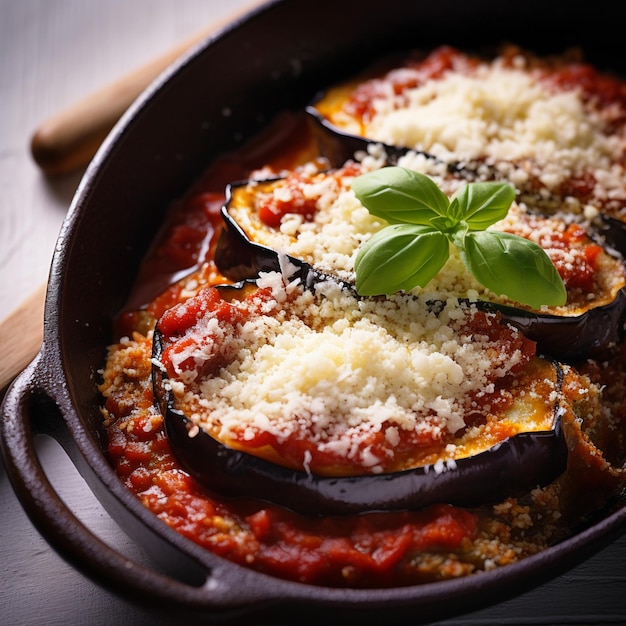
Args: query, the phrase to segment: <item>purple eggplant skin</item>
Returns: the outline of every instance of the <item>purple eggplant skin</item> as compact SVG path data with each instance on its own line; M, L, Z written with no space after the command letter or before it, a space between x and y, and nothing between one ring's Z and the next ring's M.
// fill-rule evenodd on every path
M218 239L214 255L214 260L220 272L229 279L236 281L252 279L258 276L260 272L280 271L280 261L278 253L269 247L253 242L235 220L231 217L228 211L228 206L231 200L235 184L227 185L225 202L221 210L221 214L223 223L222 230ZM291 257L286 257L291 261L297 261Z
M158 365L164 348L164 340L157 325L154 333L152 379L155 405L164 417L165 429L173 454L188 473L210 492L229 497L241 497L270 502L303 514L316 515L345 515L373 511L415 510L437 503L469 507L497 502L503 498L520 494L532 488L545 485L555 479L565 470L567 462L567 448L561 424L558 395L553 406L553 428L548 431L520 433L474 456L457 460L439 472L429 465L398 472L375 475L330 477L289 469L248 453L228 447L202 430L190 438L191 421L176 407L173 396L166 383L167 376ZM562 387L563 371L558 363L552 361L558 390ZM238 289L239 285L230 285L227 289Z
M217 243L214 259L220 273L229 279L234 281L235 285L219 285L218 289L236 288L240 285L254 281L258 276L260 272L281 272L289 281L298 280L307 289L311 289L316 281L323 280L328 277L341 284L344 288L353 291L357 295L354 286L347 283L335 277L329 277L309 264L295 257L288 255L281 255L271 248L251 241L237 223L230 217L225 206L222 210L222 216L225 224Z
M588 358L599 360L605 360L615 355L625 336L626 302L626 288L621 288L611 303L593 308L579 315L573 316L564 316L539 313L483 301L477 302L476 306L484 310L500 311L502 319L518 328L524 335L537 343L537 352L543 355L572 363Z
M369 145L381 145L385 149L387 165L396 165L399 158L407 153L408 149L381 143L356 135L342 131L330 123L314 106L310 105L305 109L309 120L312 133L317 145L320 155L328 161L331 167L336 168L340 167L350 160L354 159L355 153L360 152L367 152ZM439 162L438 158L426 153L421 153L433 160Z

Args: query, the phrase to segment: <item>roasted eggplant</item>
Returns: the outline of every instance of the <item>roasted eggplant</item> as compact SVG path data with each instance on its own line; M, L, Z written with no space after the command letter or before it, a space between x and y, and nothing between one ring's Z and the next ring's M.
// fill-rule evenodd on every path
M349 191L350 180L359 170L355 163L336 170L311 174L292 173L290 177L230 185L222 212L224 227L214 256L220 271L235 281L257 276L260 271L279 270L280 255L306 262L326 274L333 274L347 282L353 281L353 257L359 244L386 223L366 213ZM623 337L626 306L626 271L620 257L610 253L582 227L554 217L545 217L517 210L500 228L529 237L537 236L537 242L551 253L568 287L568 303L563 307L534 310L514 302L500 300L489 294L476 293L477 305L487 310L498 309L505 319L524 331L526 335L537 342L541 354L567 361L573 361L589 357L604 358L611 354ZM465 286L476 291L479 286L470 280ZM465 298L468 293L457 290L456 297ZM463 265L456 263L460 275L464 270ZM436 288L432 299L437 299ZM444 289L446 297L451 291Z
M209 293L196 295L196 302L182 303L156 325L153 342L153 384L155 400L165 419L166 431L173 451L187 471L209 490L231 496L243 496L265 500L305 513L344 514L375 510L395 510L414 509L441 502L469 506L492 502L552 481L566 468L567 454L560 421L565 408L562 404L563 371L558 363L530 356L522 370L497 381L498 393L473 404L466 422L458 431L422 447L413 445L395 470L373 473L332 464L316 472L304 461L299 467L273 440L261 437L261 445L250 434L223 442L208 425L199 424L199 412L204 410L202 381L204 377L234 375L232 351L218 340L217 320L227 320L226 324L243 324L232 302L252 302L259 291L254 280L238 284L215 288ZM294 287L315 295L321 278L310 271L305 280L307 287ZM211 349L201 345L210 334ZM284 323L285 311L273 312ZM200 400L189 402L189 391ZM256 304L246 304L247 310L257 310ZM262 411L261 401L250 410ZM326 276L321 282L333 281Z

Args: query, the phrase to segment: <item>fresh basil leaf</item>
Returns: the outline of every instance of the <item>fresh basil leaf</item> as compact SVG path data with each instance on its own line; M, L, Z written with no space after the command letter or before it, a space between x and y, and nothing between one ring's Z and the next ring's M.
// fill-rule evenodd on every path
M462 219L467 222L471 230L483 230L505 217L515 197L515 189L510 183L490 182L479 182L465 185L457 190L451 199L451 203L458 201L463 211Z
M430 219L430 224L432 227L445 233L451 232L457 229L460 225L453 219L448 217L438 216Z
M389 295L401 290L408 291L419 285L423 287L439 272L449 257L449 243L447 237L441 232L429 226L409 224L398 224L389 226L378 232L359 249L355 262L356 282L357 292L362 295Z
M461 253L464 263L477 280L496 294L504 295L517 302L539 309L542 305L555 306L564 305L568 297L563 282L554 265L544 250L536 244L524 238L512 234L495 231L467 232L464 239L464 248Z
M449 203L448 197L443 193L432 179L422 174L400 167L390 166L358 176L352 182L352 189L363 206L367 208L370 213L391 223L407 223L428 225L433 217L446 216Z
M463 205L459 201L458 197L453 196L450 203L448 208L447 215L451 225L455 225L465 218L465 210Z

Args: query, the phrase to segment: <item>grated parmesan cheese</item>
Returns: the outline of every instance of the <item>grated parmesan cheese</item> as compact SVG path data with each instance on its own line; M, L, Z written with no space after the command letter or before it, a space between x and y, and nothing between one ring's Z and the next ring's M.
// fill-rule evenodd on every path
M349 458L366 468L375 468L383 461L364 444L371 434L390 427L385 436L390 448L397 444L399 430L422 432L435 442L464 427L470 394L483 391L494 377L505 376L519 361L519 355L501 347L484 335L469 335L465 324L474 310L451 297L436 313L424 299L398 295L383 299L358 299L335 281L320 282L314 294L285 283L281 273L261 274L258 287L271 289L273 308L266 304L262 314L254 315L230 333L214 333L215 318L193 330L200 338L215 337L213 345L201 347L198 362L207 350L219 349L236 357L216 374L194 381L170 381L180 409L198 425L223 441L233 440L241 431L250 440L261 430L280 438L300 438L315 442L318 450Z
M452 71L439 80L430 80L417 88L405 91L401 97L391 94L387 99L379 98L374 101L376 113L366 127L367 136L382 142L427 151L446 160L473 160L486 157L494 161L532 159L542 164L541 180L549 187L554 187L575 170L618 158L622 142L603 133L603 120L584 106L580 96L576 91L556 92L541 84L530 72L494 64L480 64L472 75Z

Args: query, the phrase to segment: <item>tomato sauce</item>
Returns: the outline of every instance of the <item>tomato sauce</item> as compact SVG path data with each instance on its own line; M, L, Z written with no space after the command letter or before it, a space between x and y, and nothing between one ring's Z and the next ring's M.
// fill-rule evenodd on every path
M164 431L162 418L147 411L152 403L151 388L146 384L140 398L134 398L135 410L142 405L146 412L126 421L121 416L128 410L108 398L107 409L120 418L108 428L108 451L114 467L129 489L139 497L144 505L170 526L193 541L219 555L262 572L307 583L337 586L394 586L416 583L433 576L427 572L409 568L410 560L418 553L446 554L459 549L476 535L478 524L476 513L445 505L434 506L420 512L376 513L343 517L309 517L266 503L212 496L200 487L180 466L172 453Z
M554 258L553 261L568 290L577 289L587 294L593 293L597 285L596 278L599 257L603 252L601 246L590 241L585 230L578 225L572 224L559 236L555 236L551 243L553 247L568 250L577 249L578 253L573 256L574 262L570 260L565 264L561 258Z
M288 213L299 214L303 216L305 220L311 221L316 211L317 198L304 196L302 186L303 178L301 174L295 173L291 173L286 179L284 188L287 198L279 198L274 195L270 196L263 201L258 208L259 219L265 224L275 228L279 226L284 216Z

